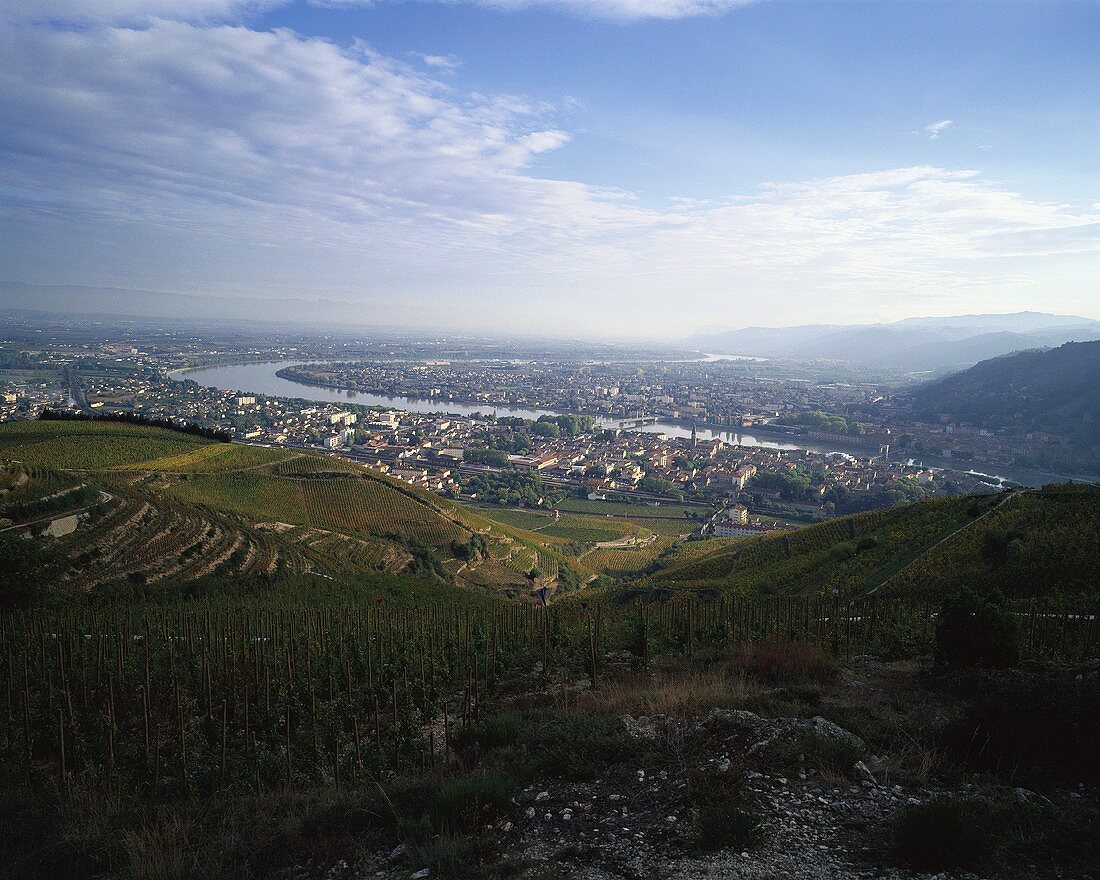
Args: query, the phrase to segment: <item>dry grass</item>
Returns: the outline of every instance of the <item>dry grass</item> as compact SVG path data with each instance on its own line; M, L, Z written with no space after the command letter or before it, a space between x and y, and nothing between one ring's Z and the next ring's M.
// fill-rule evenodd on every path
M181 880L193 876L194 867L189 840L189 826L185 819L171 817L159 824L149 823L123 832L123 840L127 861L126 880Z
M767 641L744 646L734 656L734 663L750 675L763 681L776 685L826 684L835 680L838 670L837 662L821 649L804 643L791 642Z
M742 671L724 662L704 668L688 668L682 664L667 664L651 673L624 673L602 682L597 690L581 693L577 698L577 709L637 715L663 715L682 718L695 716L715 708L731 708L743 705L747 699L760 691L759 686Z

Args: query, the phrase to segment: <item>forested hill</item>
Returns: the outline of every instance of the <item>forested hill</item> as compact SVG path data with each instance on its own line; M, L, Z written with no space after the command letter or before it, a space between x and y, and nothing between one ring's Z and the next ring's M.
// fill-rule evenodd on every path
M914 411L921 416L932 419L947 413L953 420L989 427L1015 426L1057 434L1079 446L1087 448L1100 444L1100 341L1067 344L1047 351L1025 351L984 361L963 372L924 386L913 392Z

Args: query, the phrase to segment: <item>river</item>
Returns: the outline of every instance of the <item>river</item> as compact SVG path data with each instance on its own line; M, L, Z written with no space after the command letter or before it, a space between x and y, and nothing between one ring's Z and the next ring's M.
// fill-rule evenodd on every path
M469 416L479 413L493 413L501 417L514 417L535 420L544 415L558 415L556 411L485 404L471 404L438 399L380 395L304 384L278 377L275 372L285 367L303 364L300 360L262 363L230 364L175 371L168 375L175 380L190 379L202 385L223 390L305 400L390 408L425 414L439 414ZM865 459L873 450L862 445L775 438L740 432L721 426L700 426L696 432L701 440L719 438L728 443L751 447L788 450L806 450L819 453L842 452ZM1000 474L989 474L973 470L968 473L998 481L1012 481L1034 488L1052 482L1064 482L1072 478L1028 470L998 468ZM691 428L678 423L658 421L632 430L678 437L690 437ZM923 462L910 462L937 470L947 468L962 470L969 467L965 462L926 458ZM601 418L597 422L604 427L617 427L620 420ZM1085 476L1071 479L1088 480L1092 478Z
M179 380L188 379L205 386L231 391L325 402L392 408L416 413L470 416L479 413L494 413L499 417L514 417L535 420L544 415L558 415L556 411L484 404L471 404L439 399L381 395L303 384L277 376L276 372L284 367L299 365L302 361L282 361L269 363L229 364L172 372L171 378ZM774 439L720 427L698 427L697 434L701 440L719 438L729 443L762 448L793 450L804 449L816 452L847 452L852 455L867 456L870 450L866 446L825 443L795 442L780 438ZM632 429L649 433L661 433L678 437L690 437L691 428L681 424L661 421ZM618 419L599 418L600 426L615 427L620 423Z

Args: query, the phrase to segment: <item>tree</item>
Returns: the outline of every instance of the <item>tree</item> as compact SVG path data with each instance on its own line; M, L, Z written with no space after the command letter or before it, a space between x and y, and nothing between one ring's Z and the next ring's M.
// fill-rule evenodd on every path
M998 590L986 597L981 597L971 589L965 588L946 597L942 606L936 628L936 658L941 664L951 667L977 666L999 668L1013 666L1019 657L1017 624L1006 608L1003 596Z
M48 594L55 575L51 570L61 559L57 549L45 547L39 540L30 540L10 533L0 540L0 592L0 606L9 608L30 606L40 603Z

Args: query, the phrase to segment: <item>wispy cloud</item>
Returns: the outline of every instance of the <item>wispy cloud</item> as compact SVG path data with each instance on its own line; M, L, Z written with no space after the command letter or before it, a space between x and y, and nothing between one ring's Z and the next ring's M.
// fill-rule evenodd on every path
M734 8L752 4L759 0L424 0L424 2L460 3L510 11L537 8L590 18L625 21L652 19L669 20L725 13ZM371 6L386 0L309 0L314 5L331 8L344 8L358 6Z
M453 55L439 55L412 53L417 57L428 67L439 73L454 73L461 65L461 60Z
M589 17L616 20L662 19L667 20L720 14L734 8L751 4L756 0L473 0L476 4L503 9L519 9L536 7Z
M74 23L129 24L146 22L156 19L170 19L197 22L223 21L243 14L258 12L282 5L288 0L92 0L21 0L21 2L0 5L0 20L42 22L58 21Z
M810 299L823 308L847 309L885 299L952 295L1041 281L1036 261L1100 252L1100 210L1033 200L969 171L923 166L767 184L724 200L681 199L645 208L633 194L574 180L542 178L533 170L540 155L567 147L571 135L554 122L558 107L520 96L464 94L433 72L382 54L362 43L347 47L288 31L154 19L139 27L97 26L61 31L44 25L0 30L0 237L19 261L48 261L54 275L25 280L158 287L260 292L359 299L380 318L462 319L517 323L520 313L529 327L580 319L612 322L620 330L651 321L705 323L719 313L803 315ZM66 249L70 240L98 244Z
M227 21L289 4L293 0L24 0L0 6L0 20L91 23L140 24L160 18L198 22ZM420 0L420 2L470 5L509 11L536 8L589 18L622 21L653 19L668 20L721 14L735 8L753 4L761 0ZM311 5L332 9L367 7L400 0L307 0Z
M931 123L923 128L923 132L928 138L934 140L939 138L947 129L953 125L953 120L947 119Z

